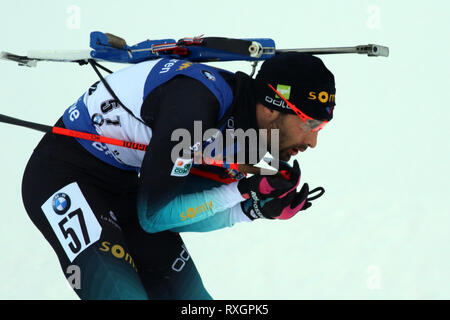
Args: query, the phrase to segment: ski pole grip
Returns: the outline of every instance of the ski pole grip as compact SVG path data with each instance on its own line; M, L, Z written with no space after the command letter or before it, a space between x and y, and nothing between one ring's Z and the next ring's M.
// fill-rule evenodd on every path
M261 175L263 173L262 168L258 167L248 164L238 164L238 171L249 174L257 174ZM290 176L284 170L278 171L276 171L268 169L264 169L266 174L264 175L268 175L269 172L271 176L272 175L278 175L282 177L287 180L289 180Z
M105 33L105 34L110 45L114 48L120 49L124 49L127 45L125 40L124 39L109 33Z

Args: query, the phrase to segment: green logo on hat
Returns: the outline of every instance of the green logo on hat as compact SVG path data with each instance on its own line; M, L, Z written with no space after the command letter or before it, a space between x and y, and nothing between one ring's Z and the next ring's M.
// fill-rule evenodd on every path
M292 86L286 85L278 84L276 90L283 95L284 98L288 100L290 99L291 87ZM274 97L278 98L282 98L278 96L278 94Z

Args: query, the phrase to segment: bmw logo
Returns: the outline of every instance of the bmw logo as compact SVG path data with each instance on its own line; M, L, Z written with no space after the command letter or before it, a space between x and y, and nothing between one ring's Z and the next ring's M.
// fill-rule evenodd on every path
M57 193L53 198L52 204L53 208L53 209L57 214L62 215L66 213L69 210L71 203L70 197L67 194L63 193Z
M211 73L205 70L202 71L202 72L205 77L209 80L214 81L216 80L215 76Z
M100 126L104 123L104 119L102 115L97 113L96 113L92 116L92 120L93 124Z

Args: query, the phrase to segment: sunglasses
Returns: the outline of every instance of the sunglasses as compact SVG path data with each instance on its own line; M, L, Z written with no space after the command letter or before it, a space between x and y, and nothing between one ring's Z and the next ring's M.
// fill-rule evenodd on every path
M312 132L316 132L322 129L328 122L329 121L322 121L314 119L310 117L297 108L295 105L290 102L279 92L270 84L268 84L270 88L280 96L287 104L300 118L305 124Z

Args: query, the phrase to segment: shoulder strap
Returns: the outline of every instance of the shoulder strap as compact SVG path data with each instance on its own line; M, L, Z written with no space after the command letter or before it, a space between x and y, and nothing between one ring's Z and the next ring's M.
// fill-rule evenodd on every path
M106 71L110 73L114 73L113 72L97 63L95 60L91 59L88 60L96 73L107 90L116 101L132 116L137 120L143 124L146 124L142 120L135 116L132 111L125 106L120 100L112 89L102 75L97 68L97 66Z

